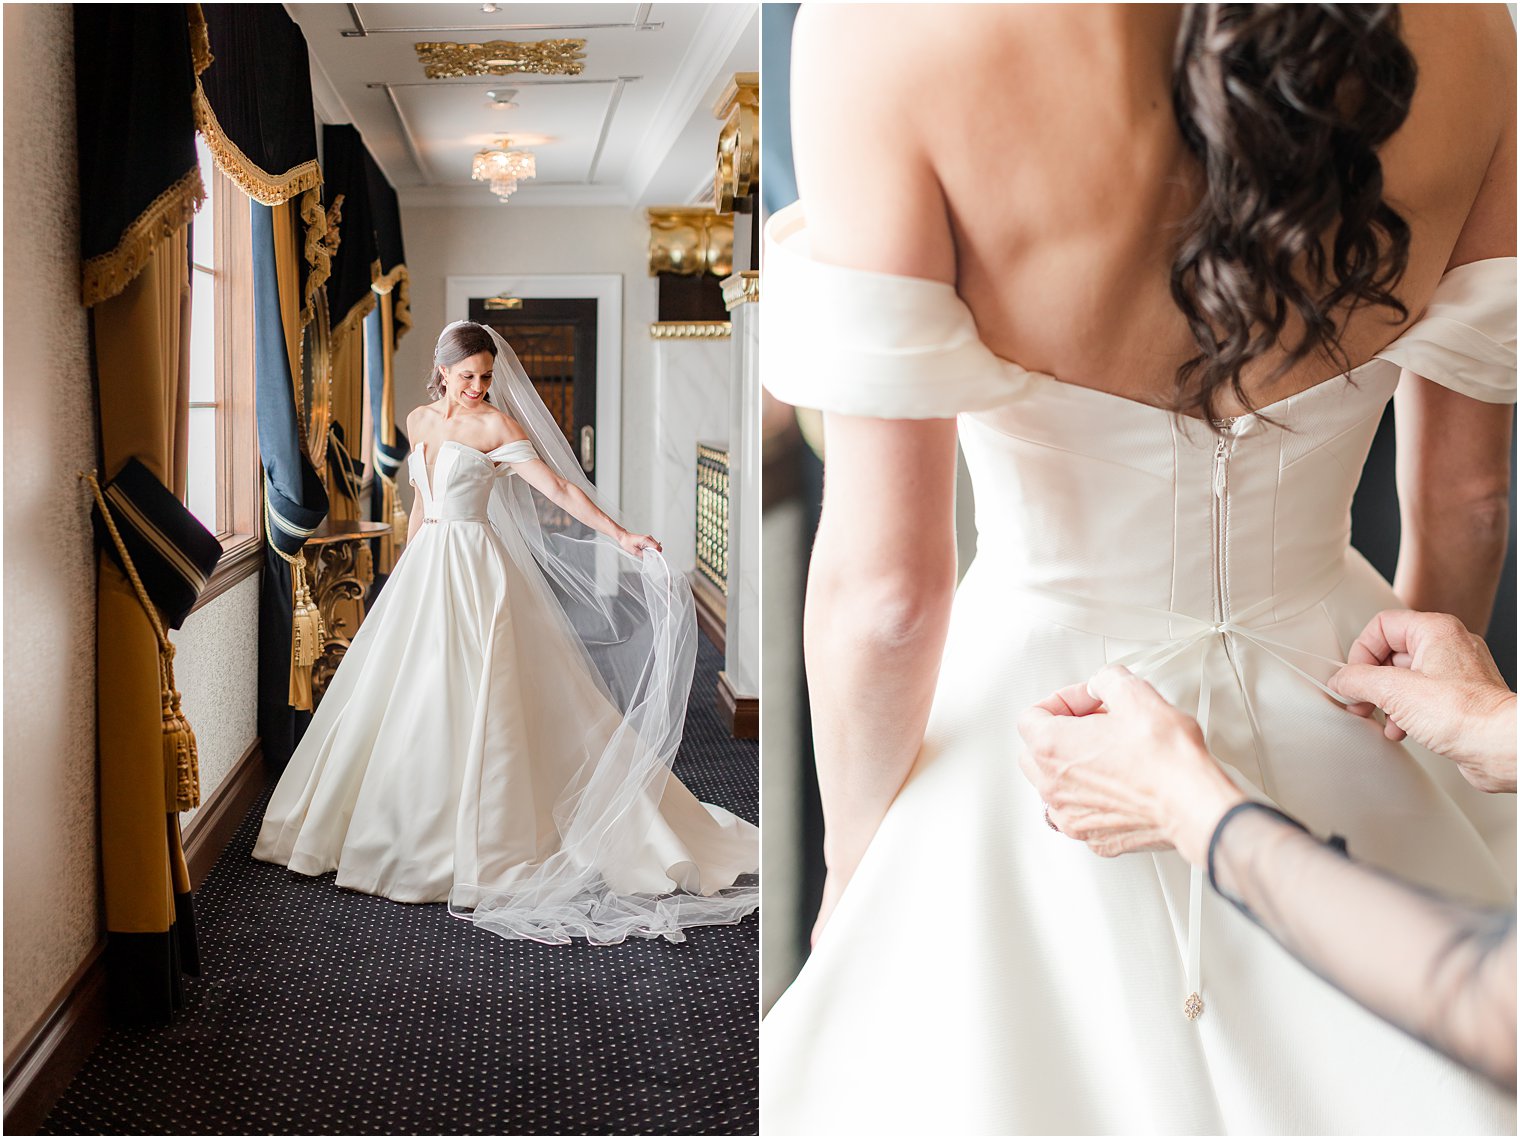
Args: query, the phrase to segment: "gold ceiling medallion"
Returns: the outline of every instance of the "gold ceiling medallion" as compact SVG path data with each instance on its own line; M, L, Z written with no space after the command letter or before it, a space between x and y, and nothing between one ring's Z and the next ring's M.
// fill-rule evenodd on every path
M757 72L740 72L733 75L714 108L715 117L724 120L717 146L715 184L715 201L719 214L731 214L735 198L743 198L752 193L757 166L759 77Z
M733 216L721 216L706 207L663 206L646 209L650 229L649 248L649 275L654 276L664 273L686 277L710 273L721 278L732 274Z
M585 39L559 39L522 43L498 40L485 43L418 42L413 45L429 79L437 79L489 75L504 75L523 72L547 75L579 75L583 68Z

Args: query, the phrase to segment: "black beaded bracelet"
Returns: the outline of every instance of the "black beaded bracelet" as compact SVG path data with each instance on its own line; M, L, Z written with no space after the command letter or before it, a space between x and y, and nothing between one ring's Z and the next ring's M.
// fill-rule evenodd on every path
M1278 817L1306 834L1310 834L1309 829L1296 819L1270 804L1255 800L1246 800L1228 809L1215 826L1208 846L1206 863L1210 885L1216 893L1223 893L1218 886L1215 869L1215 857L1217 845L1225 826L1239 813L1249 810L1258 810ZM1340 848L1344 852L1344 839Z

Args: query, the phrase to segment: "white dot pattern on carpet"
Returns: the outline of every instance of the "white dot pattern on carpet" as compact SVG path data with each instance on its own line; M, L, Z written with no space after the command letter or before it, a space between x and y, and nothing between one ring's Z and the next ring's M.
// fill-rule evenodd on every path
M335 888L332 874L311 880L249 857L267 789L196 896L203 976L187 981L188 1005L169 1028L111 1030L48 1116L43 1134L158 1133L185 1134L756 1134L757 920L690 930L685 944L633 939L617 946L547 946L503 939L449 916L443 905L405 905ZM755 821L758 795L755 743L729 739L713 708L719 654L701 637L696 677L676 772L697 796Z

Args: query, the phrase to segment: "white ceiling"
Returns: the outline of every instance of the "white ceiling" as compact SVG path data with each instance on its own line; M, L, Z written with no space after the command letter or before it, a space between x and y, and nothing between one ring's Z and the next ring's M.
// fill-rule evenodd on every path
M313 63L314 92L319 117L330 123L353 122L405 204L417 206L490 205L496 201L485 185L469 179L472 154L504 134L537 155L537 178L521 182L511 206L691 204L711 200L718 123L712 108L734 71L759 71L758 5L752 3L548 4L504 2L490 15L477 3L286 4L304 32ZM519 42L569 38L586 40L579 76L510 75L428 80L413 44L420 42L480 43L498 39ZM505 88L517 91L513 110L495 110L485 92Z

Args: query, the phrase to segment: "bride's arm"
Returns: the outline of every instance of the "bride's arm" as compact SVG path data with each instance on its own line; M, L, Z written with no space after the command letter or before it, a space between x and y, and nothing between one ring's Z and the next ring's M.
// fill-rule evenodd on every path
M920 751L942 656L956 574L954 507L956 430L954 419L906 421L825 414L825 492L808 575L804 614L804 647L828 876L816 931L821 929ZM955 282L957 262L947 208L909 92L879 80L905 55L905 44L938 18L911 6L889 17L870 5L805 5L798 15L792 49L792 127L797 180L808 214L811 254L821 260L861 269Z
M1482 403L1406 371L1395 396L1398 484L1401 519L1401 542L1394 587L1400 598L1413 610L1455 613L1476 634L1486 630L1507 546L1512 406ZM1448 268L1489 257L1514 256L1516 251L1516 141L1513 114L1491 160L1489 171L1449 258Z
M536 490L576 519L592 529L615 540L627 551L637 555L642 544L658 550L662 547L649 535L634 534L619 525L596 505L580 488L562 477L540 459L535 459L512 464L515 473Z
M1508 533L1512 407L1482 403L1406 371L1395 397L1401 537L1394 589L1406 607L1421 611L1454 613L1470 630L1482 636L1487 628L1507 547Z
M824 912L851 876L920 750L944 646L956 573L954 524L955 428L954 420L896 421L826 415L824 431L827 455L823 503L808 576L804 615L804 647L819 788L825 822L824 853L830 876Z

